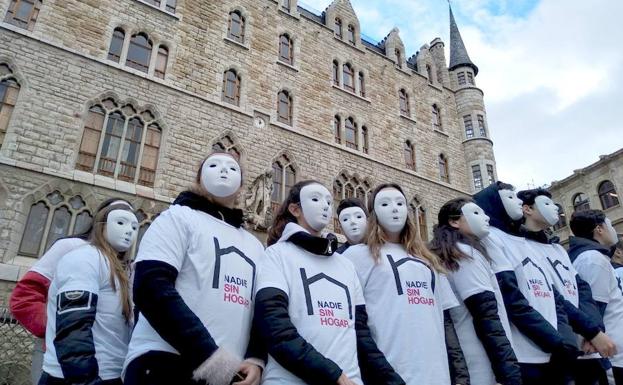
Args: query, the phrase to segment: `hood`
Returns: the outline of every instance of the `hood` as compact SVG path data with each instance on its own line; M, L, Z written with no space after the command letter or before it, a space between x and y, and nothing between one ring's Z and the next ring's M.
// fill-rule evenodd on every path
M244 222L243 217L243 211L239 209L234 209L225 207L210 201L202 196L190 191L187 191L180 193L173 203L173 205L187 206L192 209L204 212L237 228L240 228Z
M520 228L519 235L529 240L544 244L557 244L560 242L560 238L544 230L538 231L531 231L526 228L523 224Z
M595 250L609 257L611 256L611 249L607 247L602 245L594 240L580 237L569 237L569 248L568 253L570 258L572 262L583 252L591 250Z
M522 220L513 221L507 213L505 208L499 195L500 185L502 182L499 181L490 185L473 196L473 199L478 206L482 208L485 213L490 217L490 225L499 229L506 233L514 235L520 235L519 230Z
M278 242L290 242L313 254L326 257L331 256L337 250L338 246L337 237L333 234L329 233L326 237L320 237L312 235L305 229L297 223L290 222L285 227L281 237Z

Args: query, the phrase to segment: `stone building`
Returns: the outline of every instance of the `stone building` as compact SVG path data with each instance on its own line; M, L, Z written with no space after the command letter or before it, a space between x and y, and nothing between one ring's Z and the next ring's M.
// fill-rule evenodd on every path
M623 235L623 209L620 194L623 188L623 148L613 153L606 155L602 155L598 161L584 168L577 170L570 176L560 181L553 182L549 189L560 210L560 221L554 228L556 235L560 237L563 244L567 245L571 231L568 225L571 215L575 210L596 209L603 210L611 220L615 229L619 235Z
M336 0L320 15L298 6L296 0L120 0L116 1L42 0L0 0L0 277L0 296L5 296L14 283L58 237L77 232L87 224L97 204L105 198L117 195L131 200L139 211L142 233L158 213L193 182L199 163L213 147L239 154L246 178L244 204L250 227L261 235L269 224L272 211L295 181L312 177L333 188L337 200L349 195L365 198L377 183L396 181L404 186L422 237L429 235L440 205L452 197L471 194L497 178L482 92L475 84L478 67L470 60L452 13L449 66L445 56L445 44L438 37L410 57L396 28L379 43L363 40L358 19L349 0Z

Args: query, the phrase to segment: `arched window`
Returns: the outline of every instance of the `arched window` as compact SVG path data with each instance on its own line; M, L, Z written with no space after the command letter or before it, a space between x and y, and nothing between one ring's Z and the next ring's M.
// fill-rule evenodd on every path
M426 212L422 204L417 200L419 199L414 198L410 205L412 211L413 219L415 223L418 233L423 242L428 242L428 229L426 217Z
M426 68L427 76L429 84L431 84L433 83L433 79L432 68L428 63L426 66Z
M0 147L2 146L14 108L15 107L20 89L20 85L13 76L12 72L8 65L0 63Z
M336 61L338 60L334 60L332 64L332 76L333 84L337 86L339 86L339 63Z
M337 114L334 118L333 123L333 127L335 142L339 144L341 143L341 120L340 118Z
M354 75L354 71L352 67L349 63L347 63L343 65L343 84L345 89L351 92L354 92L355 90Z
M471 115L467 115L463 116L465 131L466 138L469 139L474 138L474 130L473 126L472 117Z
M60 191L54 191L41 200L32 205L29 212L19 248L19 255L34 257L39 257L59 238L74 234L78 234L88 230L92 222L92 216L82 197L78 195L72 196L64 196Z
M120 108L112 99L107 99L102 103L94 106L90 109L86 119L76 167L77 169L103 175L137 184L153 187L157 165L159 149L161 145L161 130L153 115L150 111L137 112L132 106L127 105Z
M286 155L282 155L278 160L274 162L272 167L273 171L273 181L272 202L273 212L276 212L279 206L288 195L292 187L296 182L296 172L290 160Z
M168 59L169 52L167 47L161 44L158 49L154 71L154 75L159 78L164 79L165 77Z
M438 162L439 176L441 181L447 183L449 183L448 161L444 154L440 154L438 157Z
M558 204L555 205L558 207L559 213L559 220L553 227L554 230L558 230L567 226L566 216L564 212L564 210L562 206Z
M395 49L396 63L399 68L402 68L402 54L400 50L399 49Z
M348 42L353 45L355 45L355 27L352 25L348 25Z
M287 91L280 91L278 95L278 106L277 110L278 114L278 121L288 125L292 125L293 110L292 99Z
M414 145L408 140L407 140L404 145L404 154L405 164L407 168L412 170L416 170L416 165L415 152Z
M230 12L229 17L228 26L227 37L235 41L240 43L244 43L245 23L245 19L238 10Z
M230 135L225 135L212 145L212 150L214 151L227 152L238 160L240 160L241 152L240 150Z
M366 155L367 154L369 153L369 137L368 130L366 126L362 126L361 128L363 145L363 151Z
M21 28L33 31L39 12L42 6L42 0L12 0L10 4L4 20L6 22Z
M404 116L410 116L410 108L408 95L405 89L401 89L399 92L399 96L400 114Z
M360 96L364 97L366 96L365 85L365 77L363 72L359 72L359 84Z
M482 171L480 165L473 165L471 166L472 170L472 174L474 187L475 191L479 191L483 189L483 182Z
M125 32L120 28L116 28L113 33L109 49L108 55L108 59L118 63L120 59L125 38Z
M479 131L481 137L485 137L487 136L486 131L484 116L479 114L477 116Z
M240 92L241 82L240 78L235 70L231 69L224 72L223 83L222 98L225 102L236 105L239 105L240 97Z
M350 198L355 197L359 199L367 206L368 201L368 197L370 194L370 184L368 180L362 180L353 176L350 176L345 173L340 173L334 182L333 188L334 208L336 211L340 201L346 198ZM340 223L336 220L333 225L338 228ZM337 218L337 212L335 212L335 218Z
M601 203L603 209L605 210L612 207L619 205L618 195L614 185L611 181L607 180L601 183L598 188L598 193Z
M358 149L357 132L357 128L353 118L351 116L345 120L345 140L347 148Z
M335 20L334 29L335 36L341 39L343 38L342 27L342 22L340 18L336 18Z
M292 41L287 34L282 34L279 39L279 60L290 65L294 64L293 63L293 48Z
M139 33L132 36L129 47L126 63L127 66L141 71L147 73L149 69L152 49L152 43L146 34L142 33Z
M437 130L442 131L443 126L442 128L441 112L439 108L436 104L433 104L432 109L432 121L433 129Z
M583 193L577 193L573 198L573 203L574 211L580 211L589 210L590 208L590 203L588 197Z

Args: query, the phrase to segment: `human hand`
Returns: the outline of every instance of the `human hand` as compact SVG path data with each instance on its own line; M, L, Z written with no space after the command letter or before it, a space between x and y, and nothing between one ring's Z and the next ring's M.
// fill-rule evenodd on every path
M612 340L606 333L600 332L590 342L591 344L602 357L607 358L614 356L617 352L616 344Z
M591 341L583 340L581 346L581 350L586 354L592 354L597 352L597 351L594 346L589 342Z
M340 385L357 385L343 373L342 374L338 379L337 384Z
M258 385L260 381L261 377L261 368L254 364L247 362L243 362L240 366L237 374L234 380L233 385ZM241 382L236 380L241 379Z

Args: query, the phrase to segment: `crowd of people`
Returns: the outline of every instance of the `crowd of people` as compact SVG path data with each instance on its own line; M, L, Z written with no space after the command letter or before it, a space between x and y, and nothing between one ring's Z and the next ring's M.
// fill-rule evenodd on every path
M326 186L312 179L295 183L278 209L268 232L267 248L244 227L243 211L236 208L245 175L236 157L215 151L200 164L194 185L180 195L149 227L132 262L128 256L139 231L132 204L120 197L103 202L96 211L92 226L86 233L57 241L18 283L10 298L13 315L34 335L44 340L35 353L44 352L40 369L35 358L32 371L39 385L178 385L202 384L217 385L400 385L607 385L611 376L617 385L623 384L623 248L609 219L599 210L576 211L569 222L573 236L567 252L548 231L558 220L558 209L547 190L535 189L516 192L512 185L496 182L473 196L451 199L440 208L431 243L424 244L410 216L406 196L398 183L377 185L366 204L352 197L341 201L336 211L347 242L341 245L326 229L333 217L333 196Z

